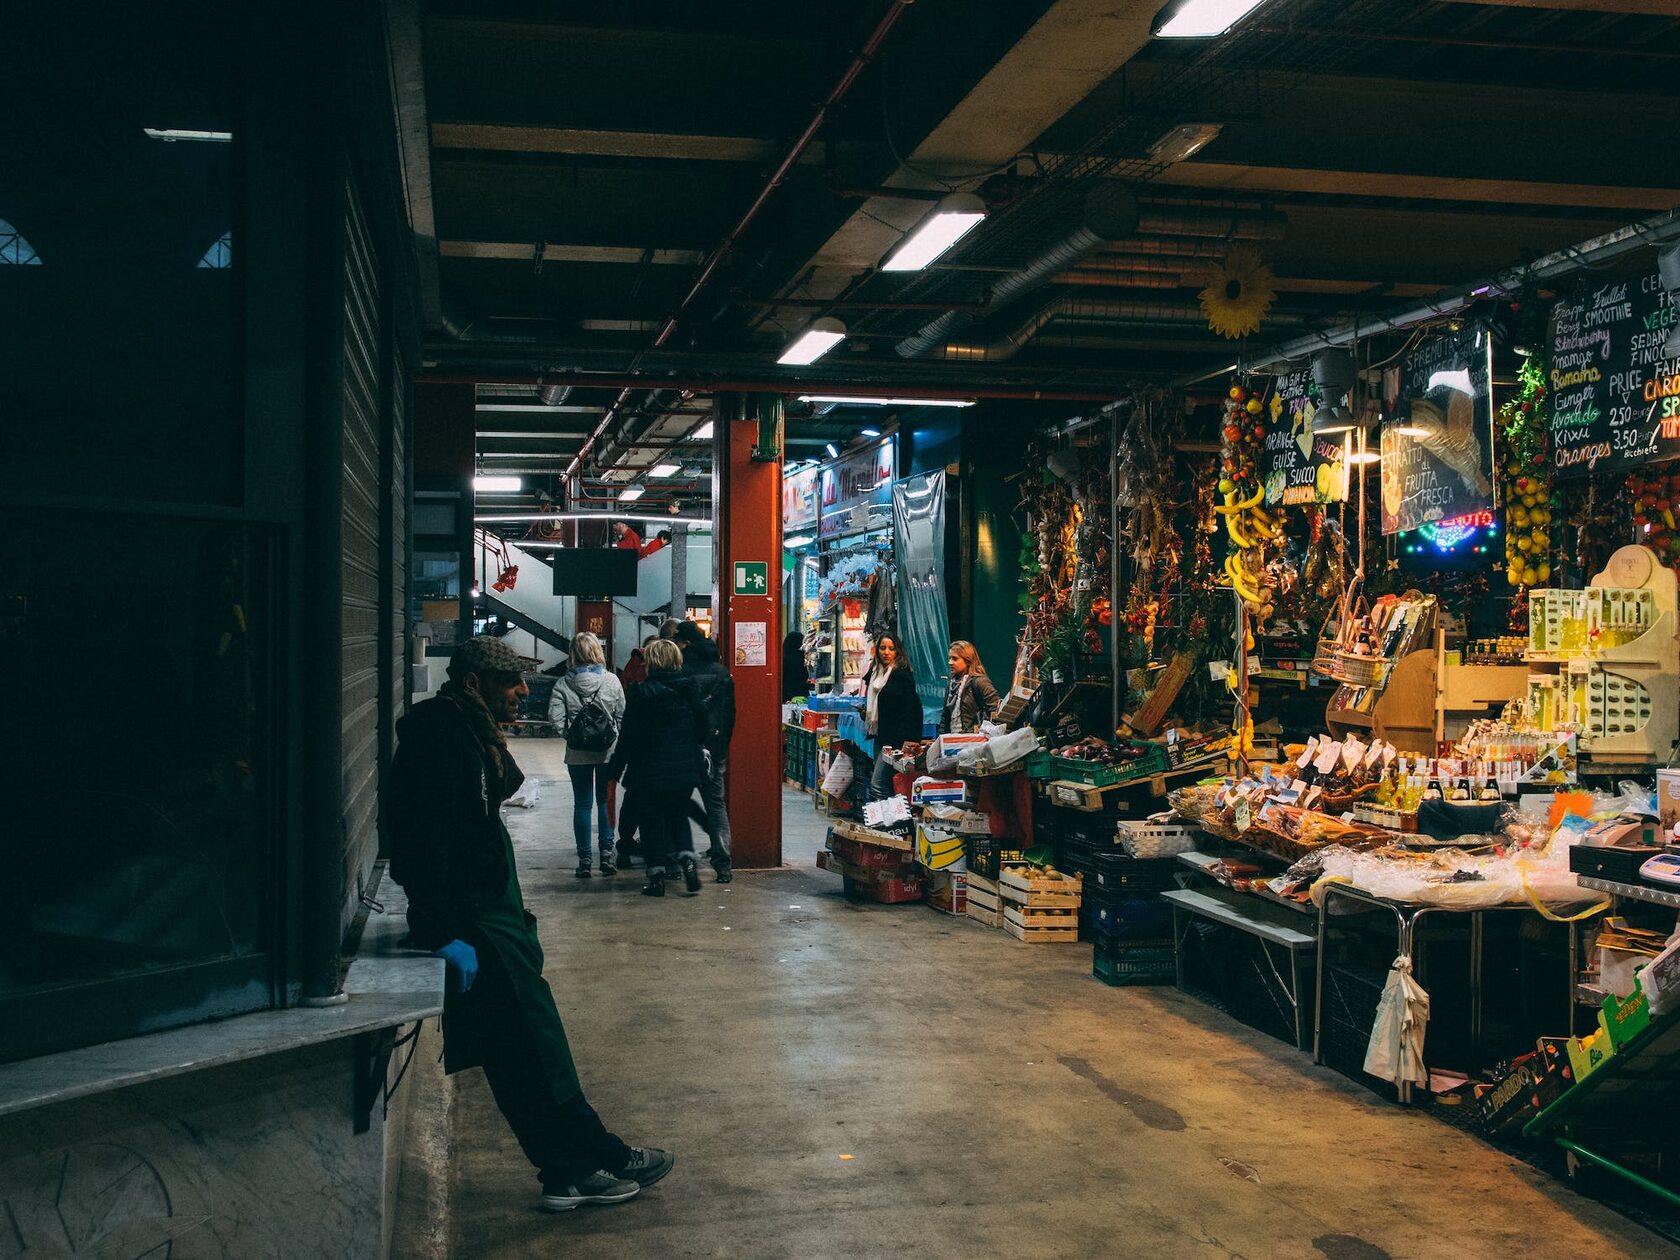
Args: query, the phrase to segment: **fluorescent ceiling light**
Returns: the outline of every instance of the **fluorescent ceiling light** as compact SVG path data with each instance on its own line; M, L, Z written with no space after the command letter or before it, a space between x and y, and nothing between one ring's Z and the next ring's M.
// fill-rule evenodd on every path
M474 524L579 521L608 521L615 520L644 523L700 525L710 526L713 522L711 518L691 517L668 514L636 514L613 510L568 513L542 512L474 514ZM523 549L540 545L534 540L520 540L515 544Z
M922 270L952 247L977 226L986 216L985 204L976 194L958 193L943 198L933 209L904 239L882 264L882 271L897 272Z
M1172 127L1149 147L1148 156L1159 164L1171 165L1187 159L1203 148L1219 135L1223 124L1207 122L1189 122Z
M480 475L474 477L473 486L475 491L488 492L516 492L522 489L522 481L519 477L511 476Z
M880 431L872 427L864 427L859 430L861 435L868 438L876 438L880 436Z
M784 550L791 550L810 545L814 540L813 536L803 535L799 535L792 537L784 538Z
M830 458L834 458L838 456L839 452L836 446L832 441L825 444L825 449Z
M703 440L712 439L714 432L714 421L708 420L691 433L690 437L695 440Z
M1164 38L1196 38L1222 35L1260 6L1265 0L1181 0L1156 15L1154 35Z
M845 325L837 319L830 317L822 317L814 321L787 347L779 358L778 363L786 365L809 365L844 340L846 333Z
M799 400L805 402L856 405L887 406L918 406L960 408L972 407L975 399L852 396L842 395L799 395Z
M619 501L634 501L642 497L645 492L645 488L641 486L630 486L621 491L618 497Z
M650 476L664 478L675 476L681 471L680 465L671 463L661 463L653 467L650 471Z
M181 129L162 129L149 127L143 129L146 137L167 142L190 141L220 143L231 143L234 133L221 131Z

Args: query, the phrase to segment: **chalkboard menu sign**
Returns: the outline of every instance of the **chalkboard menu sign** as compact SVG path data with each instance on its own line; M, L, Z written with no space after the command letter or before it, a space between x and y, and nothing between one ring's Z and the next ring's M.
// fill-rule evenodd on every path
M1456 520L1495 507L1493 468L1493 422L1491 334L1483 324L1467 323L1458 330L1425 343L1384 376L1381 445L1382 530L1385 535L1417 528L1425 523Z
M1313 428L1318 405L1310 393L1313 378L1310 370L1299 370L1276 377L1263 410L1267 423L1259 470L1267 505L1312 505L1343 501L1347 493L1347 471L1344 462L1344 438L1340 435L1314 435Z
M1680 357L1665 357L1664 344L1679 315L1654 271L1587 287L1555 303L1549 326L1549 365L1555 469L1564 478L1680 457Z

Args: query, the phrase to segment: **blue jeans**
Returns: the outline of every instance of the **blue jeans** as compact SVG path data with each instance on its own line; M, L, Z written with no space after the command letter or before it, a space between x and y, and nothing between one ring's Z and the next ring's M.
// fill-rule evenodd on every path
M613 854L614 838L608 804L609 781L606 764L567 765L573 792L573 817L576 848L580 862L589 862L591 855L591 807L593 803L598 822L600 853L603 858Z

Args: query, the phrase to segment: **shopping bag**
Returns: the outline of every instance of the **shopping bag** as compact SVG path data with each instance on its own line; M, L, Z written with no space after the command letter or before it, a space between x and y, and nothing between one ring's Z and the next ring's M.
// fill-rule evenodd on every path
M1395 1083L1428 1084L1428 1072L1424 1064L1423 1052L1429 1014L1430 997L1413 976L1411 958L1400 954L1393 963L1379 1001L1364 1064L1364 1071L1372 1076Z
M518 790L504 802L505 806L523 808L535 808L540 800L540 788L538 782L535 778L526 778Z

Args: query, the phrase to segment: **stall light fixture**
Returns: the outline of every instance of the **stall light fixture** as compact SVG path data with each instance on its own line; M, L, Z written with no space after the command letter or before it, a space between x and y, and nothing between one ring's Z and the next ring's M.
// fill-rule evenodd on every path
M859 430L860 435L866 438L877 438L881 435L880 430L873 427L864 427Z
M919 406L957 408L965 408L975 405L975 399L852 396L844 395L799 395L799 401L813 403L824 403L848 405L891 406Z
M712 438L714 433L714 421L708 420L693 432L690 437L695 440L708 440Z
M641 486L628 486L618 496L618 500L622 502L630 502L640 499L645 493L645 488Z
M846 327L841 321L832 317L820 317L812 322L783 352L777 362L786 365L810 365L845 339Z
M145 135L149 138L166 142L189 141L219 143L232 143L233 132L186 129L164 129L147 127L143 129Z
M784 550L792 550L807 546L814 542L814 536L799 535L784 539Z
M1347 462L1354 465L1368 465L1380 462L1381 456L1379 452L1365 450L1352 453L1346 456Z
M1398 435L1418 439L1428 438L1434 435L1434 429L1413 424L1408 424L1395 427L1392 431Z
M1204 38L1222 35L1258 8L1265 0L1177 0L1157 13L1153 26L1154 36L1162 38Z
M941 199L882 263L881 270L889 272L920 271L945 253L983 221L986 216L985 202L973 193L955 193Z
M836 446L832 441L825 444L825 450L830 458L836 458L839 452Z
M649 475L659 478L668 478L676 475L681 471L680 465L672 463L661 463L652 468Z
M1162 165L1172 165L1185 160L1197 153L1220 134L1223 124L1208 122L1187 122L1172 127L1151 145L1147 152L1150 159Z
M519 492L522 488L522 479L515 476L479 475L473 478L473 487L476 492Z

